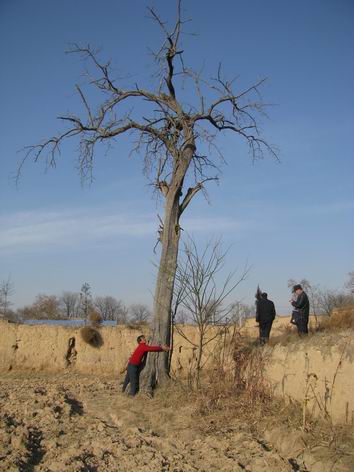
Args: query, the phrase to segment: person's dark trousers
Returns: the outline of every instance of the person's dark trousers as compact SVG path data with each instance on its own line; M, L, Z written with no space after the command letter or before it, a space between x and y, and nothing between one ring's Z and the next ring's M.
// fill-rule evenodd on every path
M297 323L297 327L298 333L300 336L304 334L308 334L308 316L305 316L301 315Z
M269 322L264 322L259 324L259 340L260 344L265 344L268 342L272 325L273 321L267 321Z
M134 396L138 393L139 387L139 376L141 368L139 366L131 364L128 364L126 378L129 377L129 380L127 384L130 383L130 389L129 394L130 396Z
M127 387L130 382L129 374L128 369L127 367L127 370L126 374L122 387L122 392L124 393Z

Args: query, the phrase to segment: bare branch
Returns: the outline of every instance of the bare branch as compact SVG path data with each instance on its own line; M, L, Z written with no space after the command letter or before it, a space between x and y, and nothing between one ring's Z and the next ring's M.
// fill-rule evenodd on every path
M195 186L188 189L186 194L180 206L180 216L189 204L194 196L202 189L203 189L203 184L208 181L213 180L218 180L217 176L214 178L209 178L205 179L201 182L198 182Z

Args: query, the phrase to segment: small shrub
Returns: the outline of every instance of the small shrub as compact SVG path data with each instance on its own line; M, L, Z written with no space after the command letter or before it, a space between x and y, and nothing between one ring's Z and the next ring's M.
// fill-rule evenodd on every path
M103 344L103 340L101 335L98 330L93 327L89 326L84 327L80 329L80 334L83 341L93 347L98 348L102 346Z

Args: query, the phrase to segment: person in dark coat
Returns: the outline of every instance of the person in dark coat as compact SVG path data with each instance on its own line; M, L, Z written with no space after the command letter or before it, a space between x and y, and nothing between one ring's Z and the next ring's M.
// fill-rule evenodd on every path
M259 324L259 338L260 344L264 344L268 342L273 321L276 315L274 303L270 299L269 301L267 293L263 292L259 298L256 303L256 320Z
M294 321L297 327L298 333L299 335L308 334L308 326L310 306L309 300L307 294L303 290L302 285L298 284L293 287L293 291L297 296L295 300L291 300L291 303L294 308L294 312L295 316Z
M125 392L126 388L130 384L129 396L134 396L138 393L139 389L139 380L140 374L145 362L146 358L146 354L149 352L154 352L169 351L170 347L166 345L158 346L151 346L146 343L146 339L144 335L140 335L137 339L138 346L137 347L131 356L128 363L126 376L122 388L122 392Z

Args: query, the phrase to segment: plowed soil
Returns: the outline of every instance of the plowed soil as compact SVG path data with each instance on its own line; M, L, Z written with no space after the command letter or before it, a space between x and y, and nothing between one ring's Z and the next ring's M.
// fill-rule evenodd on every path
M175 403L167 396L156 396L153 400L140 395L132 399L121 393L118 380L110 378L95 378L72 373L60 374L17 373L13 372L1 375L0 404L0 471L82 472L109 471L150 471L159 472L226 471L230 472L245 471L259 472L266 471L324 471L328 470L345 471L352 470L349 457L333 460L329 456L318 459L306 451L299 435L295 437L291 431L283 431L280 438L270 432L262 437L241 420L237 420L237 414L230 412L230 420L216 426L208 416L201 417L197 411L193 400ZM288 433L287 446L283 447L281 442Z

